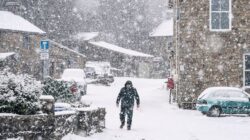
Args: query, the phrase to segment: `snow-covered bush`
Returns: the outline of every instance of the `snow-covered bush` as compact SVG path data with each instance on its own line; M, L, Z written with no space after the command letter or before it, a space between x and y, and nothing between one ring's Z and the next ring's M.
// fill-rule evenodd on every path
M60 81L57 80L49 77L44 81L43 85L44 83L43 91L43 95L52 95L58 103L59 102L63 102L72 103L77 101L78 97L78 96L75 95L74 92L71 91L74 90L70 87L72 87L72 84L70 82Z
M23 115L27 115L36 114L37 110L38 112L40 107L39 102L39 96L40 96L42 92L41 88L41 84L29 75L16 75L7 71L1 71L0 74L0 80L1 78L0 85L0 113L13 113Z

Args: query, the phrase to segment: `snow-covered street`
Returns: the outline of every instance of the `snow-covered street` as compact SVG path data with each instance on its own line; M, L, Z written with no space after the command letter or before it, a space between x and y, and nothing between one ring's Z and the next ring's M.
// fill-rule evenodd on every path
M0 123L0 140L127 140L250 140L250 8L250 0L122 0L0 0ZM169 103L171 98L177 99L175 103ZM169 91L175 91L172 98Z
M191 110L184 110L180 109L175 105L168 105L168 94L164 86L164 80L147 79L125 78L116 78L114 83L110 87L104 86L88 85L88 94L84 96L83 101L92 102L92 106L101 106L106 107L107 112L106 119L106 129L101 133L95 134L89 137L84 137L70 134L64 137L63 140L135 140L250 140L250 118L247 116L226 116L217 118L213 118L202 115L200 112ZM120 129L119 112L119 108L116 107L115 102L120 89L123 87L126 80L131 80L137 89L141 99L141 108L137 110L135 107L132 126L132 130L128 131L126 129Z

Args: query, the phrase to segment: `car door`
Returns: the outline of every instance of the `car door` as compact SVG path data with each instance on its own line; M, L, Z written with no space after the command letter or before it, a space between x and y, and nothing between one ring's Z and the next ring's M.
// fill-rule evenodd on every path
M226 90L218 90L214 92L212 96L213 96L213 98L217 100L218 104L216 105L219 105L222 109L223 113L228 114L229 114L233 113L233 109L236 107L236 103L230 100L228 93L228 91Z
M247 93L243 92L242 93L246 101L244 102L243 103L243 107L244 105L242 112L242 113L246 114L250 114L250 97Z
M246 95L245 94L244 95L242 91L238 90L232 90L228 92L231 106L232 110L232 112L230 113L235 114L239 114L246 113L246 109L248 108L248 103L249 101Z

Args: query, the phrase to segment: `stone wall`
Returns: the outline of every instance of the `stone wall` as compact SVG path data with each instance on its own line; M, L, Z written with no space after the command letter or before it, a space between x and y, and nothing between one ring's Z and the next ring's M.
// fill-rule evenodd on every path
M39 115L26 115L0 114L0 139L3 139L17 137L22 137L26 140L34 139L35 140L39 139L42 140L60 140L64 136L70 133L81 134L88 136L94 133L102 132L105 127L105 115L106 113L104 108L90 109L83 109L78 110L77 112L73 111L59 112L54 115L49 115L45 114Z
M209 8L210 0L182 0L177 2L180 9L180 19L177 23L175 19L175 26L179 27L175 29L175 37L177 31L177 37L174 38L174 45L175 47L177 42L177 58L173 59L173 61L177 61L177 72L178 78L176 78L178 85L178 98L179 102L193 102L201 92L208 87L215 86L228 86L241 87L243 82L242 80L243 76L243 54L247 52L250 47L249 39L250 33L250 0L232 0L232 30L228 32L214 32L209 30ZM176 70L175 66L171 67Z
M21 136L29 137L29 138L37 136L41 136L44 137L49 135L53 132L54 126L53 121L54 123L54 118L44 114L45 115L15 115L8 114L4 115L0 115L0 120L1 124L0 129L0 139L16 137Z
M106 113L105 108L91 108L87 107L83 108L77 108L69 110L54 112L54 99L52 96L44 95L40 97L41 111L45 114L35 115L26 115L6 114L0 113L0 139L3 139L17 137L22 137L26 140L59 140L64 136L70 133L80 134L84 134L84 136L88 136L94 133L101 132L105 127L105 117Z
M54 139L61 140L62 137L70 133L74 133L78 130L77 129L78 118L76 113L66 113L68 114L63 114L55 115L55 120L54 125L55 127L54 132L50 135L50 139Z
M101 130L105 128L105 115L106 113L105 108L97 108L99 109L89 110L81 109L79 110L78 119L78 133L84 132L86 136L87 135L90 135L94 133L101 132L103 131Z

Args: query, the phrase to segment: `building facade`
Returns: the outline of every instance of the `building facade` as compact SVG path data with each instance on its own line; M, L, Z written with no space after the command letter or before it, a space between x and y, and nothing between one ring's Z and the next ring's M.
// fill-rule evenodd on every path
M50 40L49 41L50 45L49 56L49 75L54 78L60 78L65 68L77 68L84 69L86 61L86 56L78 52L63 45L54 41Z
M177 84L176 87L176 92L178 103L189 102L194 102L198 95L205 89L209 87L218 86L249 87L250 75L248 71L250 58L248 54L250 51L250 0L176 0L170 2L174 4L175 15L174 26L174 50L171 62L172 73Z
M44 68L43 70L44 65L44 61L40 57L40 41L44 40L48 40L46 37L46 33L25 19L19 16L7 11L0 11L0 17L1 21L0 28L0 53L8 53L12 52L16 54L11 61L11 63L15 61L15 67L12 67L11 70L16 73L26 73L34 76L36 79L40 80L43 78ZM49 40L50 48L49 49L49 54L48 67L49 75L55 78L60 78L61 74L65 68L84 68L86 60L85 56L71 49L60 44L55 42L56 41ZM5 64L9 67L13 65Z
M39 48L39 45L42 35L38 34L32 34L20 32L5 31L1 30L0 33L0 52L3 53L11 52L15 52L16 54L17 67L13 68L16 72L29 73L33 75L38 78L40 74L40 60L38 56L39 56L36 48L40 49Z
M169 69L170 63L169 58L171 53L170 52L173 47L172 45L173 39L173 18L170 18L165 20L149 34L151 43L152 45L151 54L155 56L158 56L153 59L153 60L151 72L151 78L166 78L170 76ZM172 16L173 12L170 9L168 15Z

